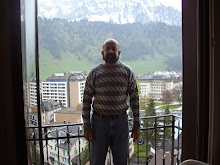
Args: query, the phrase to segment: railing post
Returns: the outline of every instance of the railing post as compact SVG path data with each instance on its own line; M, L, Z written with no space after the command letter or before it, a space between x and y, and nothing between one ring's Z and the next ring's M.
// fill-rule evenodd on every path
M67 137L68 147L68 151L69 155L68 153L69 161L68 159L69 165L70 165L70 147L69 149L70 139L69 134L70 134L69 130L69 126L67 124Z
M59 143L58 130L56 128L56 133L57 137L56 138L57 142L57 146L58 148L57 147L58 151L58 162L60 165L59 154Z
M179 135L180 125L180 120L178 120L178 147L177 160L177 165L179 165L180 162L179 157L179 137L180 133Z
M48 139L47 128L44 128L44 132L46 132L45 137L46 142L47 156L47 162L49 165L49 163L48 159L49 161L48 156Z
M34 140L34 147L33 148L34 150L35 162L37 162L36 151L36 138L35 131L33 136ZM32 152L33 152L33 151L32 150Z
M157 151L157 142L156 144L157 140L156 137L157 139L157 118L155 116L154 130L155 128L155 165L157 164L156 161L157 163L156 156L157 158L157 153L156 155Z
M79 126L78 129L78 135L79 147L79 164L81 165L81 161L80 152L80 137Z
M149 162L148 157L148 120L146 123L146 131L145 129L146 133L146 165L148 165Z
M136 140L137 146L137 157L138 165L139 165L139 139Z
M175 116L172 116L172 145L171 158L171 165L174 165L174 136L175 132L174 128L175 122Z
M165 151L164 153L165 147L165 139L166 141L165 137L166 136L165 133L166 126L165 128L166 120L165 121L166 117L164 117L163 124L163 159L162 157L163 161L163 165L165 165Z
M91 145L89 141L88 140L89 146L89 159L91 165Z

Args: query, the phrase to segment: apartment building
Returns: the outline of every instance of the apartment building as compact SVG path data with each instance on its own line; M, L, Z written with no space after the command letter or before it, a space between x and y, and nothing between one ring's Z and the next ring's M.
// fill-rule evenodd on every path
M48 153L47 157L46 155L45 158L45 162L47 162L50 164L60 164L64 165L77 164L78 162L78 156L80 152L80 154L85 150L87 143L87 142L84 138L80 138L76 137L77 138L62 139L56 140L57 139L48 140L48 144L49 144L47 148L45 146L44 151L45 154ZM65 132L70 132L70 135L73 136L75 135L76 136L78 135L78 126L69 126L67 131L67 127L65 127L55 130L49 130L50 134L49 132L48 137L52 138L61 137L66 137L67 135L67 133ZM83 131L81 125L80 128L79 126L81 134ZM69 139L69 144L68 142ZM48 161L47 159L48 157Z
M37 88L36 81L32 81L30 82L29 83L29 87L30 91L29 89L30 92L29 96L30 100L30 107L36 107L37 105Z
M38 126L38 117L37 112L30 112L28 115L28 125L31 126Z
M37 90L36 79L34 76L33 78L26 80L27 81L23 83L24 93L24 102L25 106L29 109L29 108L27 107L34 108L37 106ZM29 111L31 110L27 110Z
M41 123L42 125L46 125L56 121L55 113L63 108L62 104L58 103L60 102L52 101L44 101L46 102L41 102ZM28 125L31 126L38 126L38 116L37 107L33 108L30 108L30 112L28 114Z
M159 72L149 73L138 77L138 79L140 83L141 96L145 96L156 99L157 100L161 99L162 95L161 96L162 91L166 90L170 90L179 85L182 84L182 77L180 73L163 71L157 71Z
M61 103L60 102L52 101L44 101L46 102L42 102L41 109L41 110L43 114L43 124L49 124L56 121L55 112L60 111L63 107Z
M63 106L68 107L75 107L79 104L81 104L83 99L83 95L85 84L85 76L81 73L83 72L73 71L75 72L67 73L54 73L53 76L47 78L46 81L42 82L42 86L43 90L42 99L44 101L51 100L59 102L61 102Z

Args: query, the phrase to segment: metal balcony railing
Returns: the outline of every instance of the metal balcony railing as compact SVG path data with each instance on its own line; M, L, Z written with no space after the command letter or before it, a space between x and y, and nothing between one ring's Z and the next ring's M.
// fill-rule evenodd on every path
M181 160L181 147L182 141L181 134L182 130L181 125L181 118L173 115L166 115L162 116L157 116L145 117L141 118L141 133L140 137L137 142L133 142L130 138L129 143L129 151L128 164L139 165L139 164L156 165L164 164L170 165L179 164ZM47 125L42 126L42 134L44 157L44 164L78 165L85 164L89 159L89 154L90 144L84 139L82 122L75 124L69 124ZM31 158L32 164L36 165L40 164L39 143L40 138L38 132L38 127L28 127L28 136L27 140L30 147ZM111 153L110 149L106 159L106 164L113 164ZM132 121L130 118L129 123L131 126Z

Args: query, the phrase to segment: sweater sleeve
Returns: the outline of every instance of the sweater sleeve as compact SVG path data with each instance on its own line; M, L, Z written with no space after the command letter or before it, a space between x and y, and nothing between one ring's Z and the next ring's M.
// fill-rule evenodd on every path
M130 105L133 115L133 128L138 128L140 127L139 110L139 98L137 85L134 73L131 70L129 78L128 90L128 92L130 99Z
M87 79L86 80L84 92L83 98L82 115L84 127L85 130L91 129L90 116L91 107L92 101L94 94L94 73L92 70L88 75Z

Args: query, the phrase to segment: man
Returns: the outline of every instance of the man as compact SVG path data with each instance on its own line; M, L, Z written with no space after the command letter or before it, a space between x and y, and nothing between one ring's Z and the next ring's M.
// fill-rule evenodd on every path
M101 53L103 57L104 63L98 65L92 69L87 78L84 94L83 102L82 115L84 123L84 136L91 143L90 162L93 165L104 165L109 145L112 151L114 165L126 165L129 152L128 150L129 142L129 133L127 113L126 112L128 108L127 101L129 95L130 104L133 114L133 124L132 135L134 142L138 138L140 133L139 110L139 101L137 85L134 74L130 68L118 61L121 52L119 49L119 45L117 41L113 39L109 39L104 42ZM90 118L91 105L92 103L93 110L92 121Z

